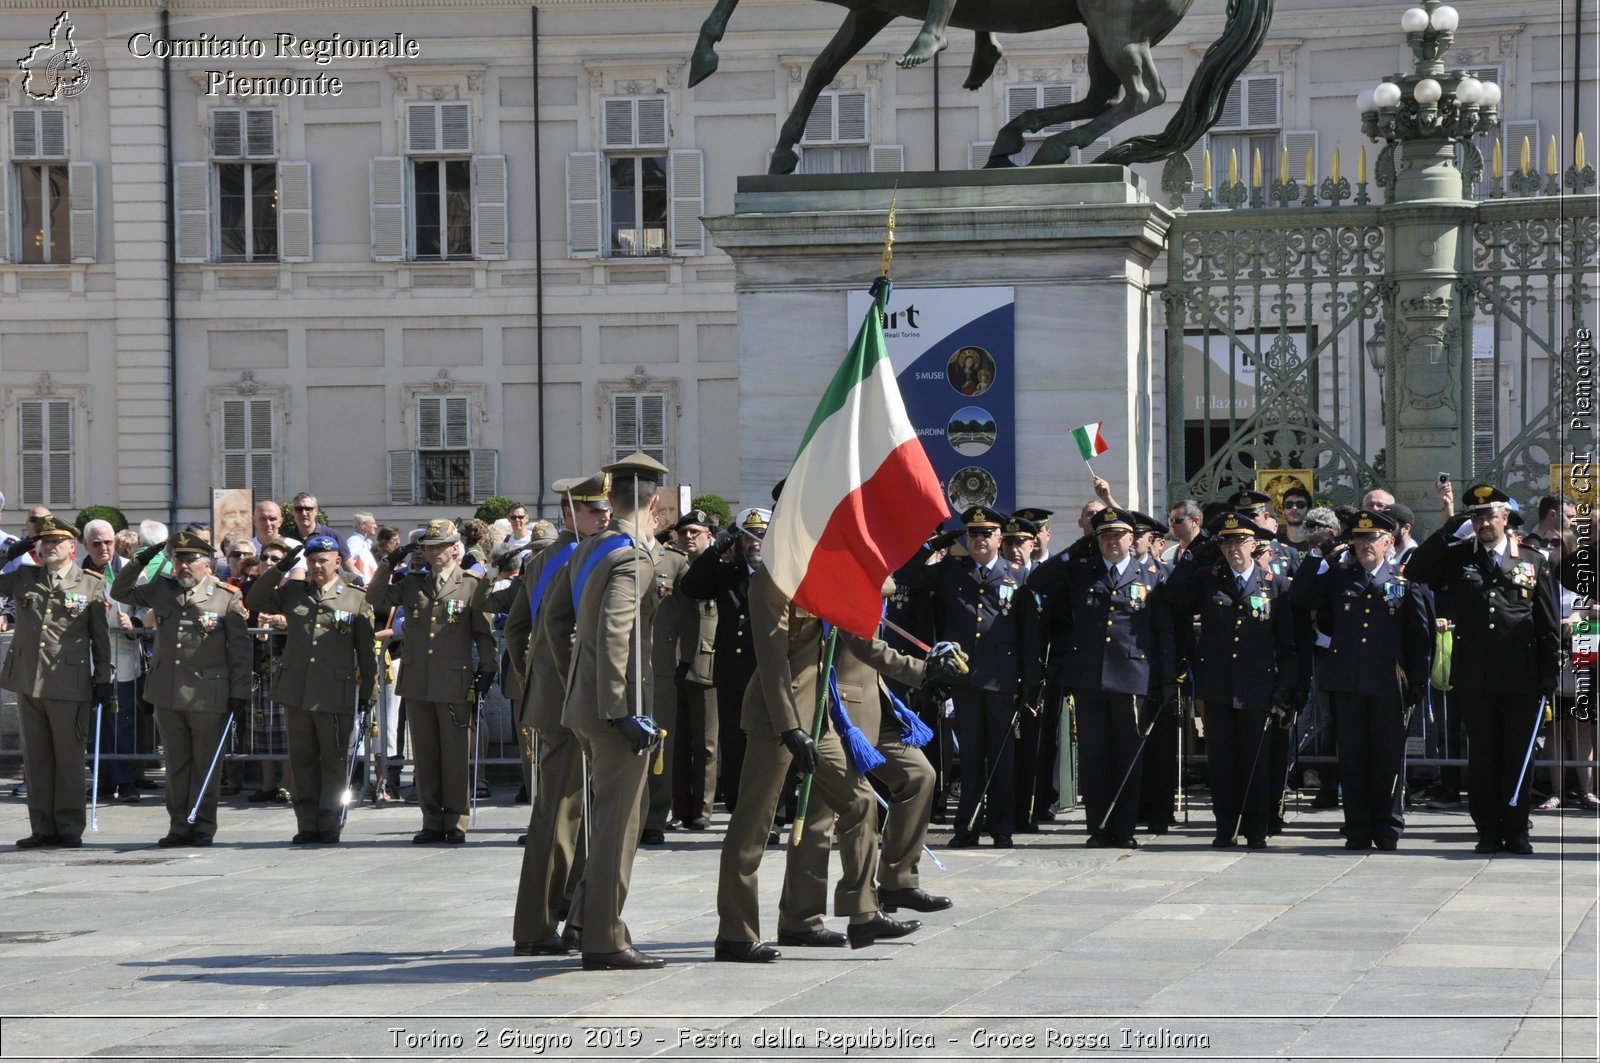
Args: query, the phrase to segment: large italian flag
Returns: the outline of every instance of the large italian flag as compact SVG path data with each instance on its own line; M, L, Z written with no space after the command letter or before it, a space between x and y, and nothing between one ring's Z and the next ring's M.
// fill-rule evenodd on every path
M775 508L762 553L776 584L802 608L848 631L870 638L877 630L882 612L881 589L886 577L910 559L933 529L950 516L944 493L906 413L883 338L880 315L890 287L885 283L815 411Z

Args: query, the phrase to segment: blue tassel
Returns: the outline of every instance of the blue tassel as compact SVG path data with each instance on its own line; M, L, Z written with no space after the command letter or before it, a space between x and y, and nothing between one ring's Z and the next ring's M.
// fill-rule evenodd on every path
M886 760L862 731L852 723L838 689L835 670L829 669L829 689L835 724L852 763L858 772L866 773L884 764Z
M896 717L902 726L901 740L904 745L913 748L923 748L935 738L934 733L918 715L897 698L887 685L880 687L889 700Z

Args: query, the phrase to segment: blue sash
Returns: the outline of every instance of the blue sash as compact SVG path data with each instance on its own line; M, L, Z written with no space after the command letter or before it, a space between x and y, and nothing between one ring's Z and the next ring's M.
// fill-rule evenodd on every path
M566 544L554 553L545 565L538 579L530 591L530 620L535 624L545 594L555 575L564 567L579 543L575 540Z
M573 609L576 613L586 583L596 565L607 555L632 544L631 536L618 532L610 537L601 541L585 561L573 579L572 592Z

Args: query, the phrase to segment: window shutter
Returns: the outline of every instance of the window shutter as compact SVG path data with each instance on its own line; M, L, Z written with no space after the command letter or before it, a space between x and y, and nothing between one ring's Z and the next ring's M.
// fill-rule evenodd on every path
M209 213L209 195L211 188L211 164L204 162L187 162L177 164L176 186L175 191L177 222L177 261L187 263L203 263L211 260L211 232Z
M211 112L211 150L213 158L234 159L241 157L244 152L243 123L243 110L236 108L218 108Z
M801 143L828 143L834 140L834 117L836 94L831 92L824 92L819 95L807 120Z
M1494 405L1496 386L1493 359L1475 358L1472 363L1473 409L1472 444L1475 470L1480 474L1493 464L1495 457L1495 436Z
M274 468L276 414L274 401L270 398L227 398L222 400L222 429L223 487L230 489L249 488L257 498L271 498L275 495Z
M22 460L22 504L68 505L73 501L73 401L65 399L19 399L20 452Z
M994 145L994 141L980 141L970 143L968 153L968 169L981 169L985 167Z
M506 157L499 155L483 155L474 158L474 202L475 220L474 227L475 257L482 260L502 260L508 258L508 198Z
M470 451L471 502L476 505L498 493L498 450L478 449Z
M244 153L247 158L275 158L277 154L276 138L277 126L277 115L275 110L270 109L249 109L244 112L245 127Z
M1529 145L1530 173L1539 174L1542 145L1540 134L1540 123L1536 120L1513 120L1504 122L1505 138L1502 146L1504 167L1507 174L1518 171L1520 164L1522 147L1525 139Z
M437 107L431 103L408 103L407 108L407 152L412 153L431 153L438 151L437 120Z
M444 444L444 421L443 398L433 396L418 396L417 401L417 421L416 444L419 449L441 449Z
M52 108L24 108L11 111L11 155L13 159L58 159L67 157L67 123L65 110Z
M49 471L47 485L49 493L48 503L54 505L70 504L74 496L72 452L73 404L70 400L51 400L46 403L48 440L47 451Z
M904 170L904 147L900 145L872 145L869 152L870 158L870 168L872 172L899 172Z
M1318 181L1320 176L1318 153L1319 134L1317 130L1290 130L1283 133L1283 144L1288 156L1289 173L1277 175L1280 181L1286 181L1291 178L1303 184L1306 180L1307 155L1310 155L1310 170L1313 182Z
M639 425L640 445L638 449L664 463L666 455L666 396L659 394L646 394L638 397L639 405Z
M1214 130L1235 130L1243 127L1243 86L1245 78L1235 81L1228 91L1218 120L1213 127Z
M443 409L444 413L442 446L446 449L465 449L471 446L470 404L466 396L448 396L443 399Z
M643 148L652 147L664 147L668 144L669 136L667 114L667 96L638 97L634 102L636 107L636 146Z
M249 485L258 497L271 498L275 495L275 467L276 443L275 439L276 419L275 403L269 398L249 399Z
M619 460L641 449L640 445L638 395L628 394L613 396L613 461Z
M42 401L26 399L19 402L19 418L21 470L21 500L23 504L29 505L42 503L45 490L45 414Z
M97 201L96 164L92 162L73 162L69 166L70 249L73 262L87 263L96 261L97 243Z
M704 231L700 218L704 210L703 180L704 170L703 152L697 149L680 149L669 152L669 174L671 209L671 252L675 255L701 255L705 254Z
M607 147L631 147L634 143L634 110L632 98L608 98L603 101L602 122L602 144Z
M470 153L472 146L472 126L471 105L468 101L439 103L439 140L440 150L444 152L463 154Z
M222 404L222 447L223 469L222 489L236 489L249 487L249 465L248 442L245 424L245 399L223 399Z
M282 162L277 165L278 193L279 259L284 262L311 262L313 249L310 168L309 162Z
M1033 84L1007 86L1007 100L1006 123L1013 121L1026 111L1038 107L1038 86Z
M0 262L7 262L11 260L12 236L8 213L9 195L9 166L0 164Z
M388 502L392 505L413 505L417 496L418 462L416 452L411 450L390 450L388 454L387 466L388 492Z
M843 143L866 143L868 139L867 116L867 97L865 91L838 92L836 108L836 141Z
M405 258L405 207L404 182L405 160L399 157L373 157L369 163L369 183L371 199L371 228L372 256L375 261L399 261Z
M13 159L36 158L39 150L37 109L17 109L10 112L10 127L11 155Z
M567 211L569 255L574 258L597 257L602 249L601 175L601 156L594 152L570 153L567 158Z
M466 101L408 103L406 112L407 150L408 154L470 154L472 143L471 103Z
M1281 124L1280 113L1281 79L1276 75L1263 75L1245 79L1245 120L1247 128L1256 129L1276 128Z

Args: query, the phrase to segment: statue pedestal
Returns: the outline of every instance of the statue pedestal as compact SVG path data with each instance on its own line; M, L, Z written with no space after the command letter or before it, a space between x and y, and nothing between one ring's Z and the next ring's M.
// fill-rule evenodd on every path
M860 323L847 312L847 292L864 291L878 273L891 194L898 205L892 277L898 289L1010 286L1015 294L1015 504L1060 508L1061 545L1075 537L1076 508L1093 496L1090 477L1069 434L1074 427L1100 421L1110 450L1093 463L1124 505L1151 507L1153 487L1165 483L1164 399L1151 327L1150 267L1163 250L1171 214L1147 199L1142 182L1120 166L1091 165L971 171L740 177L732 215L704 219L717 245L734 259L739 314L741 505L767 505L771 486L786 475L815 406Z

